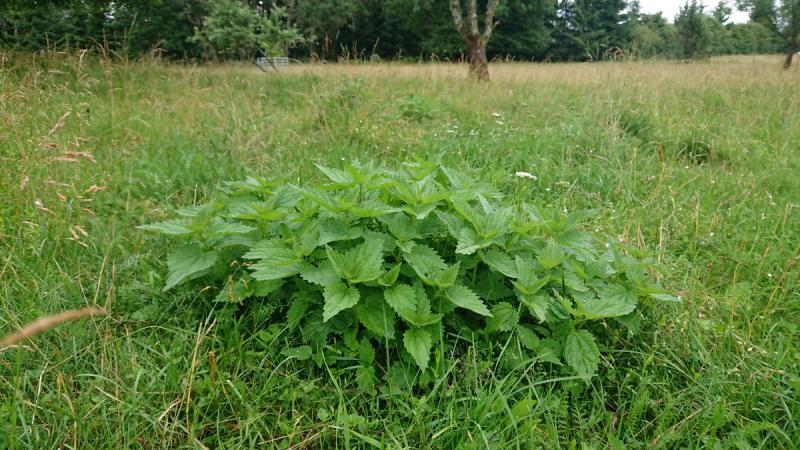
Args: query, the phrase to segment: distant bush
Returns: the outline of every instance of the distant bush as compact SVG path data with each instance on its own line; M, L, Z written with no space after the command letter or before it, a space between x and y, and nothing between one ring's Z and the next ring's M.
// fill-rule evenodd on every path
M274 306L273 322L281 323L302 345L283 349L286 356L313 360L320 366L333 359L350 358L356 365L360 388L370 390L380 370L390 376L418 371L420 385L443 374L445 352L457 351L458 340L475 338L489 349L513 339L513 350L521 365L541 361L564 367L565 372L585 377L597 373L610 319L636 330L639 317L638 306L656 300L678 301L646 277L647 264L611 244L598 248L595 237L579 227L589 214L566 215L525 204L507 204L497 190L464 173L429 163L406 163L399 171L354 164L341 170L318 166L329 182L310 186L297 186L257 177L225 184L219 197L201 206L180 210L177 219L140 227L172 236L183 243L169 254L165 291L192 280L201 280L219 303L263 302Z

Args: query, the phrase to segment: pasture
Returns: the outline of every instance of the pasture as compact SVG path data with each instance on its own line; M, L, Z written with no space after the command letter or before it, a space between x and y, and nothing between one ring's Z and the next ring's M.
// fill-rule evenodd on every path
M693 63L641 62L574 64L491 64L492 84L477 84L466 79L466 66L443 64L304 65L268 75L248 65L192 66L150 61L116 61L51 54L32 56L0 53L0 337L43 315L94 304L108 309L110 315L62 325L16 347L0 348L0 448L688 448L794 448L800 440L800 122L800 70L781 71L781 57L740 57ZM660 304L644 313L640 331L622 335L592 380L562 380L558 368L539 362L508 371L480 347L446 362L450 372L428 390L403 390L379 383L373 393L360 393L347 366L320 367L281 355L281 326L258 301L244 309L208 300L202 286L191 284L163 293L169 241L135 227L172 217L177 209L205 201L223 180L242 180L248 175L282 176L299 183L319 179L314 163L333 167L355 160L393 167L417 157L475 169L510 198L567 211L597 210L588 227L595 234L633 245L665 267L660 282L684 303ZM514 176L522 170L535 178Z

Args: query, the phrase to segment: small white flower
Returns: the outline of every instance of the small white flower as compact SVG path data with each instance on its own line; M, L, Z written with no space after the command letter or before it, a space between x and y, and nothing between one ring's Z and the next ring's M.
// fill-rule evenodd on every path
M500 120L496 120L496 124L501 125L505 124L504 123L504 122Z
M492 112L492 116L495 117L502 117L502 113L496 112Z
M534 180L535 180L539 179L534 175L530 173L522 171L519 171L515 173L515 176L522 178L526 178Z

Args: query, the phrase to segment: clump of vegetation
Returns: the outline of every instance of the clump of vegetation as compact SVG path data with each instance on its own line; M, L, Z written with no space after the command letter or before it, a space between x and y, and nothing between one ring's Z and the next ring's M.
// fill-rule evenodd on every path
M579 228L589 214L566 215L523 204L506 205L497 189L462 173L431 163L408 163L398 171L357 164L347 166L342 170L318 166L328 179L325 185L297 186L256 177L225 185L221 196L207 204L179 211L180 219L141 226L179 238L185 244L171 252L165 290L199 277L216 288L218 301L235 303L264 302L277 306L273 318L294 332L304 345L283 350L286 355L314 359L319 366L337 355L350 355L361 360L358 376L362 386L373 386L377 368L418 367L422 384L440 375L444 354L456 348L456 336L485 336L488 346L515 337L526 362L538 360L565 367L565 372L587 377L597 372L609 318L634 328L639 317L637 307L655 300L677 300L645 276L648 265L613 246L597 248L595 237ZM376 363L376 346L381 357Z
M414 121L421 121L433 118L433 109L429 101L423 96L412 94L402 99L398 104L398 108L400 115L403 119Z

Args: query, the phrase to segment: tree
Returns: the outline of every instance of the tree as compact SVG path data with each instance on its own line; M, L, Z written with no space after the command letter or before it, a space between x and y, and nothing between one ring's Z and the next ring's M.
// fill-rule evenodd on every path
M300 33L294 27L284 27L282 22L287 17L284 9L274 7L270 10L263 9L259 11L237 0L217 0L210 4L210 10L203 23L203 27L195 29L194 41L210 45L218 56L225 58L236 58L247 59L259 54L264 54L270 56L282 53L288 48L302 41Z
M706 26L705 17L703 13L704 7L702 4L698 4L696 0L692 0L680 8L675 20L675 25L678 37L680 56L686 59L696 58L705 55L708 49L710 39L709 32Z
M778 6L774 0L740 0L737 4L739 8L749 12L752 21L757 21L766 25L783 41L786 51L784 62L784 69L789 69L792 65L795 53L797 53L800 39L800 0L782 0Z
M712 12L712 17L721 25L726 25L730 19L732 13L732 9L725 0L721 0Z
M461 0L450 0L450 10L454 24L462 40L467 46L469 53L469 60L470 74L476 77L477 81L489 81L488 59L486 55L486 46L496 25L494 21L494 16L499 0L488 0L485 14L484 33L480 32L478 23L477 0L467 0L467 15L465 23L461 8Z
M798 50L798 40L800 40L800 0L783 0L777 12L776 28L779 34L786 42L786 55L784 63L784 69L788 70L792 65L793 59Z
M629 46L636 17L638 16L638 4L633 4L633 9L629 9L627 2L623 0L563 0L558 2L554 33L555 49L556 55L564 59L582 59L597 60L609 53L615 53Z

